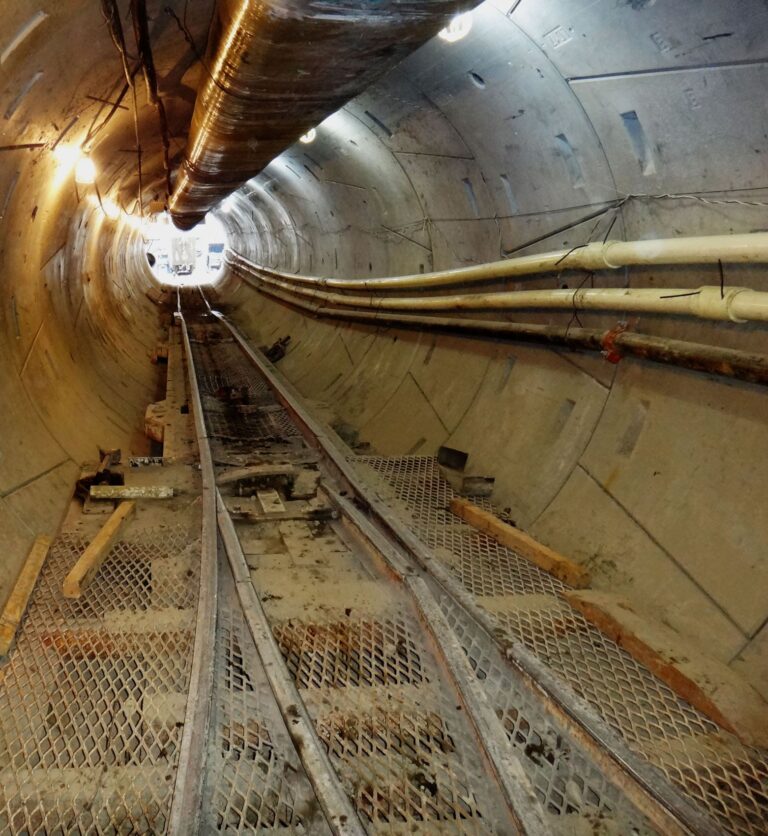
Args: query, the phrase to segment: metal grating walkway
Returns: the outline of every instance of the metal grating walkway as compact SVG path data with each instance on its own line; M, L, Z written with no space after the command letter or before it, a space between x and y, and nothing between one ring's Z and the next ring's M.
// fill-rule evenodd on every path
M32 599L12 658L0 668L0 832L14 834L161 833L166 829L188 690L198 580L199 544L192 529L177 525L130 534L116 545L82 600L63 598L62 581L87 544L74 529L65 530L54 543Z
M768 816L768 754L742 744L683 701L639 663L589 623L556 595L564 585L484 534L458 519L447 509L455 491L441 476L435 457L372 457L356 458L357 463L391 499L394 508L406 518L418 536L483 607L493 615L503 632L512 640L522 643L593 707L632 748L653 763L698 806L718 820L725 832L756 836L765 833ZM465 648L484 677L483 653L468 635ZM447 599L443 604L451 621L461 618ZM510 736L516 733L506 718L506 709L502 709ZM488 501L476 500L490 509Z
M263 668L235 591L232 575L226 561L219 561L218 618L215 654L214 694L211 729L207 753L206 782L203 799L203 831L237 833L275 829L293 833L326 833L327 829L313 790L303 770L271 692L266 684Z
M335 524L289 522L237 524L241 545L247 554L251 578L265 607L283 659L349 797L368 832L508 833L496 820L505 803L490 790L495 784L477 757L478 745L460 709L461 705L406 594L376 568ZM615 832L651 833L649 825L576 742L524 689L518 687L501 659L495 681L500 736L506 728L545 811L548 832L571 833L576 826L600 830L605 824ZM286 410L264 394L263 378L231 340L216 341L210 330L194 329L192 348L214 463L245 464L247 448L253 462L273 455L307 457L307 448L295 430L275 439L265 435L250 409L255 400L284 426L291 419ZM243 422L235 409L220 409L221 392L236 388L245 394L249 420ZM248 504L238 497L239 510Z
M157 466L155 479L178 478L181 499L131 520L81 600L63 599L61 582L101 521L72 514L48 556L11 660L0 668L0 831L15 834L296 833L553 834L689 832L679 819L688 807L664 808L670 795L653 795L618 753L603 751L504 657L502 638L523 645L636 752L693 804L693 831L753 834L765 832L767 767L764 754L744 747L697 713L560 599L563 584L461 521L446 510L453 492L430 457L353 457L370 497L384 497L389 516L412 531L500 628L490 634L450 588L418 567L403 542L387 533L356 486L300 416L215 318L205 316L190 328L190 362L200 394L202 484L195 465ZM219 545L200 539L205 502L223 475L218 491ZM218 564L213 610L198 591L205 571ZM234 469L263 467L270 476L230 480ZM207 634L212 667L193 677ZM315 476L316 491L294 491L296 474ZM350 815L333 815L339 796ZM198 733L200 749L182 745Z

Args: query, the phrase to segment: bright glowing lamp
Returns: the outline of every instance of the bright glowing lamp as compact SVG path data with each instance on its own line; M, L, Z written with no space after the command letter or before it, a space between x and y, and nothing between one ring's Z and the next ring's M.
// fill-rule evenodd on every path
M470 11L453 17L447 26L438 33L438 37L449 43L454 43L462 39L468 34L472 27L472 16Z
M83 154L78 160L75 166L75 179L77 183L84 185L89 185L94 183L96 179L96 167L92 160L89 156Z
M300 137L300 142L304 144L310 144L315 140L316 136L316 129L312 128L306 133Z
M82 156L82 152L79 147L71 145L57 145L53 150L53 154L57 164L63 167L73 167Z
M107 218L111 220L117 220L121 215L120 209L116 203L106 197L103 202L103 211Z

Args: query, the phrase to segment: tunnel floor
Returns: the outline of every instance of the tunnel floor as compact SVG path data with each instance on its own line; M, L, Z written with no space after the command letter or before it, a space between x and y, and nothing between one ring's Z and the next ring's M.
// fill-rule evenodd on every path
M173 499L141 500L97 575L78 600L62 596L63 578L107 517L97 503L75 502L47 560L10 661L0 669L0 725L4 738L0 766L0 830L13 833L326 832L534 833L663 833L671 820L696 832L763 833L767 812L768 761L700 714L558 597L566 585L449 512L453 492L433 457L358 455L330 444L268 362L247 353L224 319L193 311L170 328L163 458L124 458L125 485L173 486ZM515 664L516 652L557 683L556 696ZM523 768L519 780L499 774L508 754ZM409 536L429 562L426 569L409 561ZM495 620L493 636L472 615L475 606ZM206 460L216 483L206 484Z

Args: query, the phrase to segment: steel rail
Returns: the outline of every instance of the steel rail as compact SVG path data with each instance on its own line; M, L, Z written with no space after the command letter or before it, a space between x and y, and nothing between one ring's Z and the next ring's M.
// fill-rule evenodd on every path
M246 621L262 662L266 676L284 722L332 832L341 836L364 836L365 830L344 789L320 740L310 715L286 666L261 602L253 586L243 551L230 515L217 491L217 504L219 528L233 575L236 590Z
M210 722L214 672L214 653L217 605L217 534L215 480L212 460L205 439L205 427L199 389L193 371L191 348L184 316L179 311L174 314L181 329L194 424L198 439L202 489L201 572L193 656L188 696L175 783L169 818L168 833L174 836L184 836L198 832L203 790L205 753Z
M187 368L201 468L203 474L204 532L213 542L215 570L217 525L231 567L235 588L272 692L283 720L331 830L337 836L364 836L365 831L325 752L306 708L286 667L250 579L245 559L231 519L218 493L213 463L190 343L183 314L177 313L183 329ZM197 832L203 776L203 753L208 731L213 680L213 648L216 618L211 617L203 640L211 644L198 646L196 633L195 658L211 654L208 681L194 680L190 690L190 702L194 702L192 710L196 725L186 750L182 749L178 774L196 773L184 782L172 833L184 834ZM193 768L182 770L183 762ZM209 710L202 716L204 704Z
M479 683L456 636L423 578L416 573L410 559L402 554L350 501L326 485L324 490L339 510L343 522L352 527L354 534L368 544L393 572L410 596L431 636L458 691L485 755L490 763L520 833L529 836L546 836L551 832L544 820L543 811L530 781L486 695Z

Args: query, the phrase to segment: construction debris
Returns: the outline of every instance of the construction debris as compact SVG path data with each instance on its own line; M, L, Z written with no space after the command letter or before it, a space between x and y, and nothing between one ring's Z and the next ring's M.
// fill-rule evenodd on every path
M262 347L262 351L270 362L275 363L284 357L287 352L288 345L291 340L291 335L286 335L286 336L278 339L270 347Z
M122 473L112 471L110 468L119 464L121 459L121 450L116 448L107 450L99 449L100 462L96 470L84 471L76 482L75 491L75 496L85 502L90 495L90 488L95 485L123 485L124 477Z
M219 487L235 484L246 485L250 483L259 484L271 484L275 482L287 485L291 500L311 499L316 496L321 473L317 469L299 466L289 463L273 462L265 462L231 469L221 474L216 480Z

